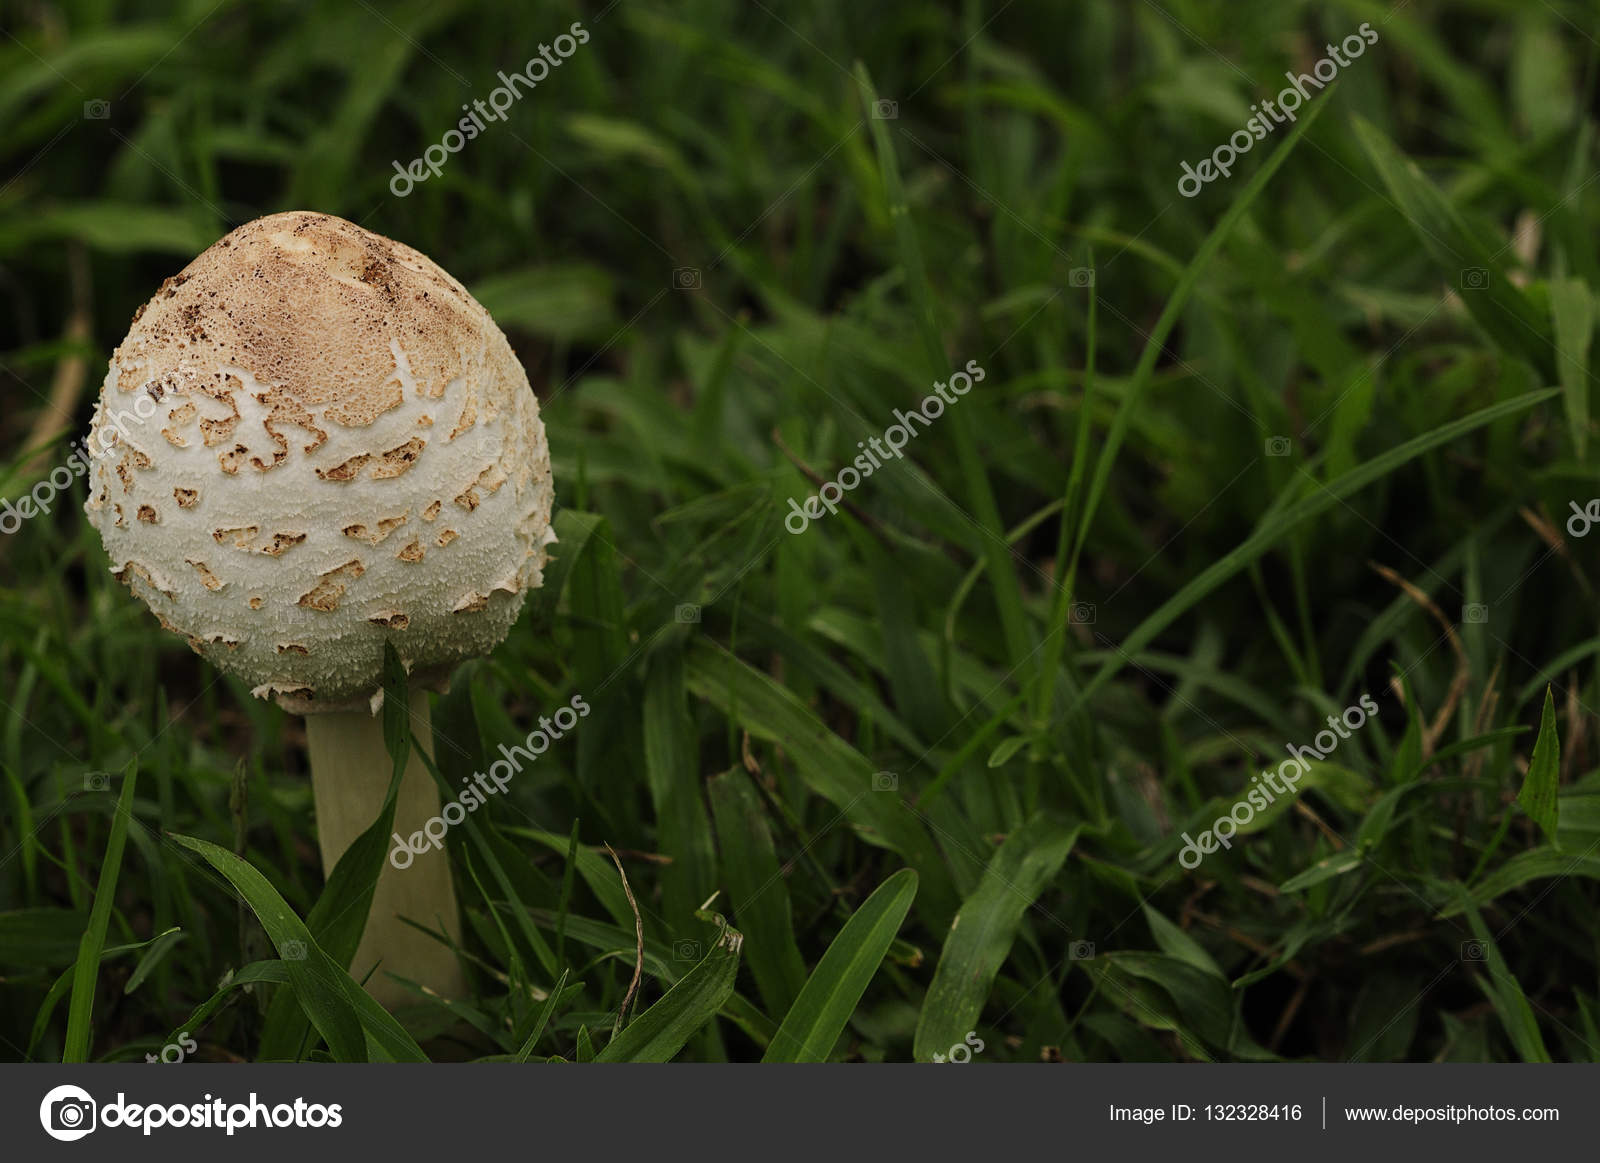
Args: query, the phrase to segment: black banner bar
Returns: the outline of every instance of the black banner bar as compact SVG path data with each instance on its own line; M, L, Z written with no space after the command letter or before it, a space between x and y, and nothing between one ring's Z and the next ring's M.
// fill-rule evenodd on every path
M847 1152L926 1150L953 1159L961 1151L1033 1153L1056 1142L1065 1150L1188 1147L1353 1148L1385 1158L1423 1146L1454 1150L1492 1147L1591 1148L1600 1127L1600 1066L1434 1065L1153 1065L740 1066L246 1065L186 1063L178 1065L0 1066L0 1156L7 1158L170 1158L173 1150L223 1148L232 1157L254 1158L285 1148L299 1161L346 1160L354 1148L422 1159L428 1151L603 1149L607 1157L698 1158L717 1144L737 1153L767 1150Z

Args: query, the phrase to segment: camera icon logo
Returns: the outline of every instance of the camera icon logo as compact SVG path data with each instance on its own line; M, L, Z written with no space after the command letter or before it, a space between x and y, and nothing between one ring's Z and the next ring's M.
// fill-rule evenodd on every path
M886 99L879 99L873 103L872 116L876 119L889 120L898 119L898 101Z
M1094 942L1085 940L1071 942L1068 951L1068 959L1074 961L1083 961L1096 959L1096 947Z
M1460 948L1460 960L1465 961L1471 961L1482 962L1487 960L1487 943L1477 940L1469 940L1461 943Z
M1265 455L1272 457L1284 457L1291 455L1292 447L1289 438L1282 436L1268 437L1265 443Z
M58 1141L76 1141L94 1131L97 1125L97 1107L94 1098L81 1088L68 1083L53 1088L45 1095L40 1107L40 1121L45 1132Z
M685 603L677 605L675 609L675 621L683 624L696 624L701 622L701 607L696 604Z
M85 792L104 792L109 790L109 775L106 771L85 773L83 782Z
M1487 624L1489 611L1487 605L1478 603L1468 603L1463 608L1463 622L1469 624Z
M1097 615L1097 608L1094 603L1082 602L1074 602L1069 609L1069 622L1076 624L1095 624Z
M1486 289L1489 284L1489 271L1485 268L1464 268L1461 272L1460 283L1462 290L1477 290Z
M110 118L110 102L103 99L92 99L83 104L83 118L90 120L105 120Z
M697 268L684 267L673 270L672 283L673 288L679 290L698 290L702 288L702 272Z
M898 773L889 771L880 771L873 774L871 784L873 791L896 791L898 787Z
M1085 288L1095 286L1095 268L1074 268L1069 273L1068 280L1069 286L1076 288Z
M295 939L288 939L283 942L281 953L282 959L288 961L304 961L307 957L307 948L305 942Z
M701 941L690 939L681 939L675 941L673 945L673 956L675 961L697 962L703 959L703 947Z

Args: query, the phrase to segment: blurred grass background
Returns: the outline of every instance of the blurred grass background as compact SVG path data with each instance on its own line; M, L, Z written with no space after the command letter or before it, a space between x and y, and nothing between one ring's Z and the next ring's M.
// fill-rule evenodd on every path
M332 212L420 249L470 286L510 336L542 404L557 472L559 558L507 644L463 675L435 713L447 767L524 735L539 714L580 692L596 713L524 776L478 837L453 837L475 996L450 1009L421 997L393 1029L358 1011L372 1055L442 1057L924 1060L981 1042L974 1060L1600 1060L1595 1014L1600 826L1592 550L1565 522L1600 491L1589 440L1596 213L1594 2L1173 0L774 6L718 0L541 5L0 0L0 495L14 503L65 457L133 311L202 249L242 221L287 208ZM192 1034L201 1059L350 1057L295 987L254 907L175 833L238 853L328 945L300 724L211 671L113 583L76 487L0 543L0 1057L137 1060ZM1368 692L1382 711L1231 847L1189 872L1177 858L1263 771ZM783 515L968 359L987 378L835 515L792 537ZM1191 200L1175 184L1271 96L1366 21L1380 39L1325 92ZM405 198L389 182L514 69L578 20L591 40ZM617 848L644 918L647 1036L611 1035L635 962L634 919L603 844Z

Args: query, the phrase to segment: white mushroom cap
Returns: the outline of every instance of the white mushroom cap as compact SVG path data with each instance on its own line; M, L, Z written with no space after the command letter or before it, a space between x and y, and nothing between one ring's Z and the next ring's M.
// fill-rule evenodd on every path
M389 640L420 681L439 684L458 661L487 653L504 638L547 561L553 491L548 449L536 399L505 336L463 286L421 253L334 216L293 211L258 219L230 232L164 285L140 311L109 365L91 430L90 518L101 534L115 573L200 654L292 711L349 710L379 692L384 642Z

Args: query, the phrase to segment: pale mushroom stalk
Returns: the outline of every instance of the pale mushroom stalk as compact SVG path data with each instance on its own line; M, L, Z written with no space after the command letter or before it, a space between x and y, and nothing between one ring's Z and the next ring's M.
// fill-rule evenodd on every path
M104 379L90 437L90 519L102 536L114 573L198 654L306 721L324 873L380 813L392 770L378 717L385 650L391 645L409 673L413 723L422 747L431 746L425 692L442 689L456 663L488 653L506 636L547 561L553 492L549 453L536 399L504 334L463 286L423 254L343 220L311 212L288 212L246 223L210 247L139 310ZM388 1005L416 998L391 973L447 997L461 995L462 971L451 951L401 918L457 938L460 930L447 855L431 846L408 863L395 851L382 873L353 971ZM410 837L441 813L439 792L418 755L402 777L394 832ZM441 815L477 805L469 786Z
M446 850L429 846L402 871L385 859L375 890L368 922L349 970L358 981L367 978L369 993L390 1008L415 999L415 995L383 972L406 965L403 975L450 999L465 996L467 986L453 950L407 922L405 917L445 934L453 945L459 945L461 932L451 869ZM381 810L393 772L383 736L382 720L363 710L307 715L305 722L322 864L328 873ZM437 784L414 748L400 780L394 816L394 831L403 838L418 833L442 811ZM410 694L409 721L417 743L433 757L428 693L417 689Z

